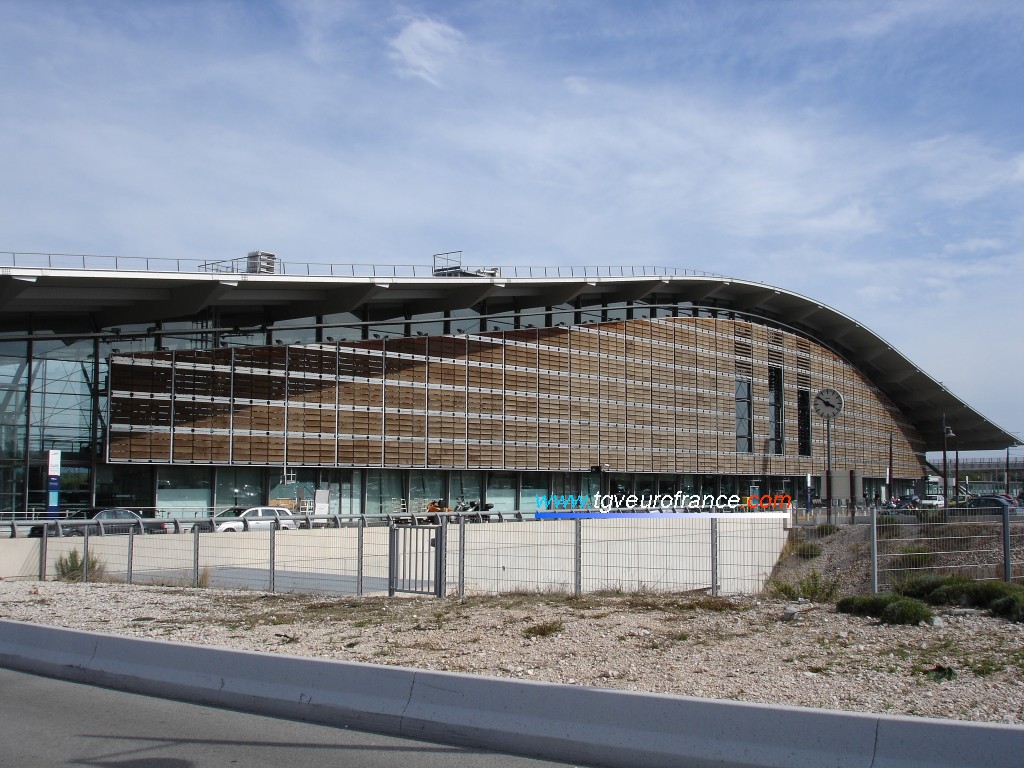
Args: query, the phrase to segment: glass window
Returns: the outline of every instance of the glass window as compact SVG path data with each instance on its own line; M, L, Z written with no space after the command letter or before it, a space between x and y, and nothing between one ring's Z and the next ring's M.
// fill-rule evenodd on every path
M481 322L479 313L472 309L455 309L450 311L450 324L451 332L459 334L468 333L478 333L481 329Z
M316 329L312 326L316 325L316 318L300 318L302 319L284 320L275 322L272 334L272 342L279 342L286 345L293 344L306 344L316 342Z
M487 503L492 504L495 511L514 511L516 504L516 474L509 472L502 472L498 473L489 473L487 477Z
M628 474L610 474L608 477L608 493L619 496L627 496L633 493L633 476Z
M264 503L264 485L265 471L258 467L223 467L216 470L215 506L238 506L251 507Z
M736 433L736 452L741 453L753 453L751 379L737 377L735 385Z
M375 324L369 326L369 338L374 339L403 338L406 335L404 322L393 323Z
M635 482L634 493L639 496L644 495L649 496L655 494L656 477L652 475L638 475Z
M374 515L403 513L407 511L404 499L401 470L366 470L367 505L366 514Z
M454 506L443 498L444 492L443 488L444 484L443 472L439 470L410 470L409 475L409 488L410 508L413 512L425 510L429 502L440 499L443 506Z
M363 338L363 328L360 318L353 313L346 312L326 315L323 316L324 327L322 331L324 341L328 343L339 341L355 341Z
M802 389L798 391L798 452L800 456L812 456L812 450L810 391L805 389Z
M159 513L174 517L185 517L206 516L210 511L213 499L213 489L211 480L212 470L206 467L159 467L157 474L157 492L156 505Z
M608 321L617 321L626 319L627 307L625 302L614 302L612 303L608 303L604 311L605 319Z
M784 424L783 401L783 372L781 367L769 367L768 373L769 407L769 448L771 454L780 455L784 454Z
M481 497L481 473L471 471L452 471L450 477L450 489L451 497L449 505L454 508L460 501L479 501Z
M431 313L423 313L413 316L411 320L411 334L415 336L439 336L445 334L445 320L443 312L435 312Z
M524 511L536 511L541 507L538 503L538 497L547 497L549 493L549 479L547 473L539 472L523 472L522 477L522 483L520 509Z
M550 322L551 326L571 326L575 324L575 309L569 304L562 304L552 308L552 312L550 316Z

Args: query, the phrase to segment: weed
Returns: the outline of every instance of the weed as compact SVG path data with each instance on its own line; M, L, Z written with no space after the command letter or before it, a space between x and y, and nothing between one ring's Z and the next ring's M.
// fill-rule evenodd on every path
M60 556L55 563L57 579L61 581L74 582L82 581L85 563L76 548L64 555ZM88 579L93 580L100 580L105 572L105 566L95 555L88 555Z
M526 627L523 631L523 635L529 639L540 637L546 637L561 632L564 628L564 622L561 620L551 620L553 621L543 622Z
M876 534L879 539L885 539L894 538L899 535L899 519L893 515L879 515L876 520Z
M817 570L812 570L809 574L801 578L794 584L773 579L768 582L768 590L770 594L792 600L802 598L815 602L830 602L835 599L838 594L840 586L840 578L837 576L829 578L822 575Z
M839 530L839 527L834 524L824 523L818 525L815 530L818 537L820 538L824 538L833 534Z
M935 558L935 554L926 548L919 546L903 547L893 563L892 568L896 570L908 570L925 568L931 565Z
M811 559L819 557L821 554L821 547L817 544L813 542L802 542L793 547L793 553L794 555L803 559Z

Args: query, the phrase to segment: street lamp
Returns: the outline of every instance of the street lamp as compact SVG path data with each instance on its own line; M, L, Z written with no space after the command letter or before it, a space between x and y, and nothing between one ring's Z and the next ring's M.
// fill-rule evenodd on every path
M946 416L943 412L942 420L943 432L943 457L942 480L942 492L943 506L948 508L948 473L947 450L947 442L949 437L953 436L953 431L946 423Z
M953 461L953 498L957 507L959 506L959 440L950 428L950 435L953 439L953 453L957 456Z

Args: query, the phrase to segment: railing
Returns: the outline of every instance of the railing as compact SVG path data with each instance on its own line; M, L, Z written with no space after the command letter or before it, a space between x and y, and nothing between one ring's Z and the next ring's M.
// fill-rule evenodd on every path
M0 252L0 267L9 267L103 271L134 271L184 273L248 273L251 262L247 257L216 261L191 258L137 257L25 252ZM688 276L722 278L721 274L698 270L660 266L547 266L489 265L484 268L466 267L466 273L488 271L500 276L474 274L470 276L492 279L517 278L571 278ZM277 259L274 263L274 275L385 278L435 278L434 268L429 265L397 265L288 262ZM250 273L254 276L267 273Z

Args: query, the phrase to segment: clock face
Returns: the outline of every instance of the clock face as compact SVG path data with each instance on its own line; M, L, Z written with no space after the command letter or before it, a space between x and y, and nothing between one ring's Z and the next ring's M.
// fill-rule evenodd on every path
M817 414L823 418L828 419L834 418L842 412L844 404L842 395L834 389L826 388L817 393L814 399L814 409Z

